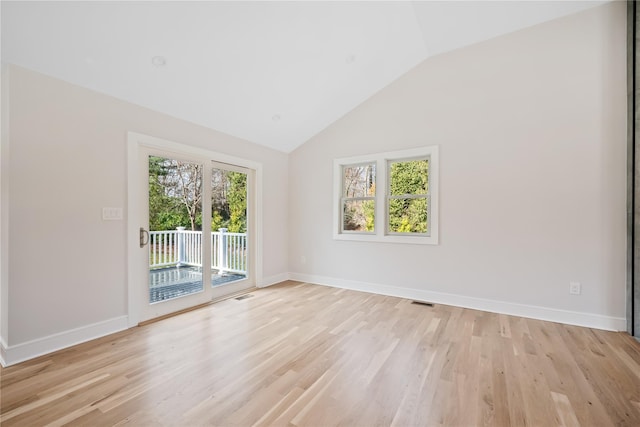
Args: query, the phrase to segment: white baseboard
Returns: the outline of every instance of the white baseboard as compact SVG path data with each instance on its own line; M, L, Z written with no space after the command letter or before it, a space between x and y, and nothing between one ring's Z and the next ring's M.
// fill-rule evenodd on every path
M3 366L9 366L43 355L78 344L124 330L128 328L128 321L127 316L119 317L58 333L34 340L14 345L7 345L2 339L0 342L0 349L1 361Z
M261 279L257 286L258 288L262 288L274 285L280 283L284 281L289 280L289 273L280 273L282 274L272 275L274 276L265 277Z
M4 367L8 366L5 361L6 359L6 351L7 345L3 337L0 337L0 366L1 364L3 368Z
M516 316L612 331L626 331L626 319L596 314L563 310L473 297L437 292L406 288L329 277L295 273L289 273L289 279L309 283L353 290L442 304Z

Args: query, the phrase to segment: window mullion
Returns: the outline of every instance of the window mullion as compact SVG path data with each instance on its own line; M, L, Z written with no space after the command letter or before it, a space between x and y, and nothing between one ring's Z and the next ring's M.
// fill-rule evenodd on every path
M391 195L387 197L390 199L415 199L426 198L430 195L428 193L426 194L411 194L395 195Z
M352 201L371 200L375 200L375 197L367 196L369 197L343 197L341 200L342 204L343 203L346 201Z
M386 160L378 157L376 167L377 171L376 188L375 224L376 236L383 237L387 232L387 225L388 221L386 212L388 188L387 177L388 176L387 169Z

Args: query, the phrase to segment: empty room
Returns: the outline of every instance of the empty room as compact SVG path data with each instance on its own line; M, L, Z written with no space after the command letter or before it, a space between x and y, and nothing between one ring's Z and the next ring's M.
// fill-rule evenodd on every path
M6 426L640 426L640 147L640 7L624 1L1 1L0 6L2 75L0 89L0 424Z

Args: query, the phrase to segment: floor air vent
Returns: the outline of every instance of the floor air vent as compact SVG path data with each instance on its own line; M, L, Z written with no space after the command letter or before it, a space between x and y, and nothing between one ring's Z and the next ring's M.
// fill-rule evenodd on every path
M254 296L251 294L246 294L235 298L235 300L239 300L237 301L243 300Z
M429 302L417 301L413 300L415 301L412 301L412 304L421 305L429 307L434 307L434 304Z

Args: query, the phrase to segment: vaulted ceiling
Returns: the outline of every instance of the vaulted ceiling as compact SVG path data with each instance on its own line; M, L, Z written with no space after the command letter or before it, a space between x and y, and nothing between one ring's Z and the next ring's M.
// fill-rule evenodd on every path
M48 2L2 1L2 61L24 67L155 110L285 152L293 150L426 58L599 5L606 2L562 1L494 1L296 2L259 1L255 2L92 2Z

